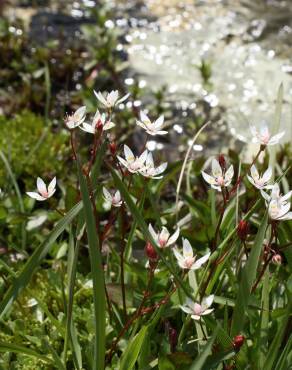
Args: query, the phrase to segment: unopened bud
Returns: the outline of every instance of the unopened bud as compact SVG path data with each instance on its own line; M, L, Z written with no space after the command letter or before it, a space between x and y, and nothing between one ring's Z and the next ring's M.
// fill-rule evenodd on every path
M158 255L155 249L151 243L149 242L147 242L145 248L145 252L150 261L156 261L158 259Z
M237 234L240 239L240 240L245 241L247 237L249 230L249 226L248 222L244 220L240 220L238 225L237 228Z
M277 265L280 265L282 262L282 256L279 254L275 254L274 256L273 254L272 261L273 263Z
M99 119L98 119L95 126L96 130L101 131L103 130L103 124L101 120Z
M235 350L235 351L239 351L245 340L245 337L242 335L238 335L233 338L233 346Z
M225 170L226 168L226 163L225 158L223 154L220 154L218 157L218 161L222 170Z
M170 348L172 353L175 352L178 340L178 337L176 329L172 328L169 328L169 338Z
M110 152L113 156L116 154L117 146L115 142L110 142L109 144L109 148Z

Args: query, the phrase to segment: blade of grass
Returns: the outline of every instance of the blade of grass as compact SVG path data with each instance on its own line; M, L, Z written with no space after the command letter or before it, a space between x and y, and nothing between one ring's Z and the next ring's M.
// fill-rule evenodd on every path
M258 347L259 353L258 352L259 364L259 368L263 368L264 363L267 350L268 337L269 315L269 285L270 279L269 266L268 266L265 272L263 279L262 295L261 300L262 310L260 328L260 342Z
M239 286L236 301L235 307L233 313L231 331L231 336L234 336L240 333L242 328L244 324L244 318L247 308L251 291L252 285L256 277L259 260L262 249L263 243L265 237L268 219L268 214L266 212L258 230L251 252L245 265L242 272L242 277Z
M38 358L39 360L47 363L52 364L53 360L44 355L40 354L34 350L33 350L22 345L17 344L0 342L0 352L7 352L18 353L20 354Z
M148 328L147 326L143 326L137 335L131 340L121 358L120 366L119 370L132 370L137 360L143 345L145 338L147 334Z
M89 248L91 267L93 282L94 319L95 327L94 350L93 370L104 370L105 358L105 317L106 311L104 278L102 262L99 244L99 239L97 235L95 219L87 185L86 180L83 174L79 162L77 162L78 174L81 194L84 206L84 211L86 226Z
M83 203L79 202L60 220L52 231L45 240L45 241L38 246L35 250L31 256L22 269L18 276L8 290L4 296L0 304L0 319L5 314L13 302L18 296L22 289L27 285L31 278L34 272L50 249L53 244L60 235L78 214L83 207Z
M191 366L189 370L199 370L203 369L203 367L208 357L212 352L212 347L215 340L217 336L218 329L216 328L212 336L208 341L206 345L204 346L203 350L200 354L195 360Z

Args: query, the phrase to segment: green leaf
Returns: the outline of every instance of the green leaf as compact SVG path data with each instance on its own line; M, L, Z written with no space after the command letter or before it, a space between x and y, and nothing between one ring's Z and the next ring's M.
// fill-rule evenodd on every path
M252 248L246 264L243 269L241 279L238 290L238 294L236 300L235 306L232 319L231 336L239 334L243 327L244 323L244 317L248 306L251 289L257 273L257 269L262 248L266 232L268 217L267 211L261 223Z
M218 329L216 329L213 334L211 338L209 339L207 343L204 347L203 350L197 357L193 363L190 368L190 370L199 370L203 369L203 367L208 357L212 352L212 347L215 340L217 336Z
M13 302L18 296L22 289L26 287L30 280L36 268L38 267L42 260L49 251L55 241L81 210L83 206L83 202L79 202L60 220L52 231L48 236L43 243L42 242L33 253L22 269L20 273L8 290L5 295L0 304L0 319L5 314Z
M8 352L23 354L21 355L26 355L31 357L35 357L42 361L52 364L52 360L46 356L39 353L31 349L21 345L17 344L8 343L0 342L0 352L4 352L4 353Z
M98 370L103 370L105 362L105 315L106 311L104 277L99 242L96 229L96 224L93 210L86 181L79 163L77 161L78 172L81 194L84 206L84 212L89 248L91 267L93 282L94 319L95 327L94 352L93 369Z
M132 370L137 360L141 350L145 338L147 333L148 328L147 326L143 326L137 335L131 340L121 358L121 361L119 370Z
M174 365L167 357L164 356L160 356L158 362L158 369L161 370L175 370L175 366Z

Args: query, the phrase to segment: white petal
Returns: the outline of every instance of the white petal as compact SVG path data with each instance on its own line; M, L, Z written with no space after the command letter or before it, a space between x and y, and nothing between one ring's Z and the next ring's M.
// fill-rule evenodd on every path
M125 101L130 95L130 93L127 94L123 96L123 97L118 100L116 104L119 104Z
M154 167L154 163L152 154L150 151L147 156L146 163L147 168L148 166L150 167Z
M178 252L177 248L173 248L173 252L180 266L180 267L184 268L184 259L182 255Z
M276 219L281 220L292 220L292 212L289 212L287 213L283 216L279 218Z
M156 242L158 238L158 236L154 230L151 224L149 224L148 229L152 237Z
M51 181L48 186L48 193L50 194L55 190L56 184L56 177L54 177Z
M183 254L184 258L193 257L193 250L190 243L187 239L183 239Z
M191 315L191 318L197 321L200 320L201 317L198 315Z
M214 177L218 177L222 176L222 170L220 165L218 161L214 158L212 161L212 174Z
M83 107L78 108L74 114L74 120L77 122L79 122L85 118L84 116L86 112L86 106L81 106Z
M108 130L114 127L116 125L112 122L106 122L103 127L103 130Z
M80 126L78 127L82 130L89 133L94 134L95 132L95 128L91 125L85 122L82 122L84 123Z
M251 175L253 179L257 179L259 178L259 174L257 169L255 165L252 165L250 172L251 172Z
M164 135L168 134L168 131L158 130L160 131L156 131L156 135Z
M271 145L277 144L282 137L284 136L285 132L285 131L282 132L275 135L270 138L269 143Z
M214 311L213 307L212 309L207 309L200 314L202 315L207 315Z
M148 151L147 149L140 155L139 160L142 164L146 161L148 155Z
M182 306L182 304L180 307L184 312L188 314L192 314L193 312L194 311L187 306L185 305Z
M256 186L256 185L253 178L251 177L247 174L248 175L246 175L248 179L252 185Z
M202 304L203 307L206 308L210 307L212 304L214 300L214 295L211 295L203 299Z
M287 200L291 197L292 193L292 191L289 191L287 194L281 197L281 202L283 202Z
M37 188L39 192L39 193L43 194L41 193L47 193L47 189L46 185L43 180L39 177L37 179Z
M202 175L205 181L211 185L217 184L216 183L216 181L214 177L212 177L203 171L202 170Z
M158 175L162 173L166 170L168 164L166 162L157 167L155 171L156 175Z
M168 239L167 246L169 246L175 243L179 236L180 230L178 227L177 229L173 235Z
M105 98L104 97L101 92L98 92L98 94L95 90L94 93L96 97L103 105L107 106L107 102Z
M211 253L207 253L206 255L202 257L195 261L194 266L193 264L195 270L196 269L197 269L201 267L209 258Z
M106 99L108 104L108 105L113 106L114 106L117 101L119 93L118 94L118 90L114 90L109 93L108 94Z
M103 194L106 201L111 202L112 202L112 197L109 191L104 187L103 188Z
M162 114L154 123L154 127L157 129L161 128L164 122L164 117Z
M232 164L226 172L225 175L225 181L227 182L232 180L234 173L234 169Z
M26 194L30 197L39 201L43 201L47 199L47 198L42 197L39 193L33 192L26 192Z
M123 164L127 169L129 165L129 164L126 160L119 156L117 156L117 157L121 164Z
M130 148L126 145L124 145L124 152L125 158L127 162L133 162L135 159L135 157L133 153Z
M269 167L268 168L264 173L262 177L262 178L266 184L271 178L272 176L272 169L273 168Z

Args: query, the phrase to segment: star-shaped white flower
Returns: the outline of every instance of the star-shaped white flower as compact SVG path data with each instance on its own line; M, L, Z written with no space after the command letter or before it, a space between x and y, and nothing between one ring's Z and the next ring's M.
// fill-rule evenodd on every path
M252 165L251 170L251 176L247 175L248 180L258 189L267 189L272 188L272 185L268 185L268 183L270 180L272 176L272 168L270 167L264 172L262 176L261 177L255 165Z
M126 94L126 95L119 99L119 94L118 90L115 90L108 93L107 91L105 94L105 96L100 92L93 91L97 99L108 109L110 109L119 104L123 102L128 98L130 94Z
M106 116L104 113L102 114L101 115L98 109L97 110L91 123L91 124L84 122L78 127L82 130L89 133L94 134L95 134L96 131L98 126L101 125L103 130L108 130L115 126L115 124L114 123L110 121L106 121Z
M137 120L137 125L138 125L144 129L149 135L153 136L160 135L164 135L168 133L167 131L161 130L163 126L164 122L164 116L162 115L156 120L152 122L151 121L144 111L140 111L140 120Z
M211 296L206 297L203 299L201 304L195 302L189 298L187 298L185 304L179 307L185 312L185 313L190 314L192 319L196 320L200 320L202 316L210 314L214 309L210 308L209 308L212 304L214 299L214 295L209 295Z
M130 148L126 145L124 145L124 151L125 159L119 156L117 156L118 160L127 168L129 172L134 173L140 172L140 171L145 169L145 162L147 158L148 152L146 149L139 157L135 157L133 153Z
M68 129L73 129L79 126L85 121L86 113L86 106L83 106L79 108L71 115L67 115L65 118L65 123Z
M120 191L117 190L117 191L112 194L104 187L103 188L103 194L105 201L115 207L119 207L122 205L122 201Z
M155 168L154 165L153 157L151 152L149 152L146 159L146 163L145 168L139 171L141 175L145 176L144 177L156 179L160 179L164 176L159 176L160 174L164 172L167 167L167 163L166 162Z
M212 161L212 176L208 175L206 172L202 171L202 175L205 181L211 185L211 187L217 190L221 191L221 188L229 186L232 180L234 173L233 165L232 164L224 174L218 161L214 158Z
M279 143L279 140L283 137L285 133L284 131L272 136L266 123L262 122L259 131L254 125L250 126L250 130L252 134L254 143L258 143L265 146L272 145Z
M288 199L292 196L292 191L290 191L285 195L282 196L280 192L280 188L278 183L275 183L272 187L271 193L270 195L262 190L261 189L261 193L267 204L272 201L275 200L276 200L283 204L287 203Z
M176 247L175 249L174 247L173 251L180 267L184 269L195 270L199 269L209 258L210 257L210 253L208 253L204 256L196 260L196 256L194 256L192 247L187 239L183 239L183 254L179 253L179 252Z
M286 220L292 220L292 212L290 211L291 203L289 202L282 202L278 200L271 200L269 204L268 209L269 217L273 220L277 221Z
M26 192L26 194L30 197L39 201L44 201L49 198L55 193L56 189L56 177L54 177L47 187L43 180L39 177L37 179L37 188L38 192Z
M178 227L172 236L170 236L170 234L166 227L163 226L160 232L158 233L157 234L150 223L149 226L149 231L155 241L160 248L165 248L170 246L174 244L178 238L179 236L180 230Z

